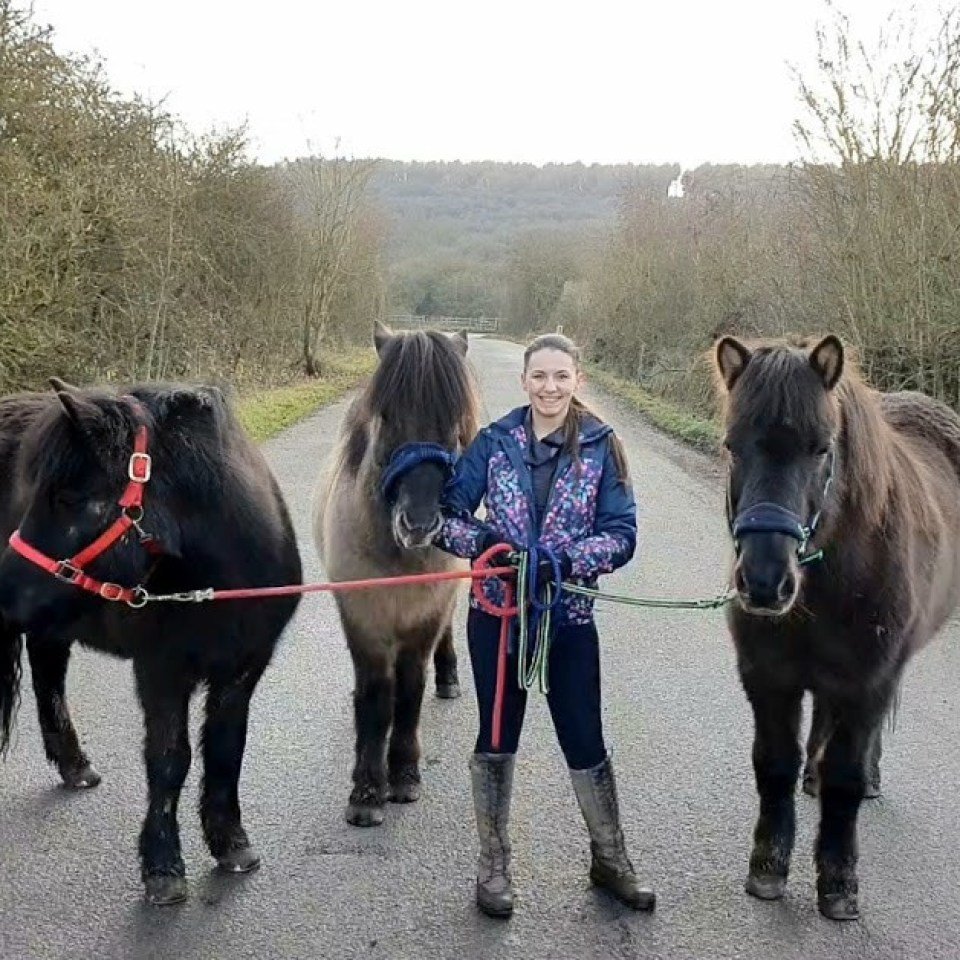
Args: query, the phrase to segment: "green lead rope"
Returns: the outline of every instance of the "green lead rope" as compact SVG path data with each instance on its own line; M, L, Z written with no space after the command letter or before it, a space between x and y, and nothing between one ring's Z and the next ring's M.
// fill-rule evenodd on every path
M530 572L527 552L523 551L519 561L517 573L517 592L520 599L518 614L518 685L520 689L528 691L538 684L541 694L549 694L549 656L552 639L552 620L550 607L541 613L537 625L532 651L528 658L528 649L530 645L529 614L530 605L528 599L530 584ZM552 588L545 584L543 598L548 605L552 598Z
M529 692L536 684L544 695L549 694L549 658L552 639L552 612L550 608L554 588L549 584L544 585L541 599L546 607L538 619L532 647L530 641L529 611L530 571L527 551L521 551L517 567L518 625L518 687ZM712 598L688 600L642 597L632 597L604 592L585 586L564 582L559 586L567 593L584 596L597 600L649 608L700 610L718 609L729 603L737 594L732 588Z
M729 589L713 598L690 600L678 600L662 598L632 597L604 592L592 588L564 582L561 588L566 592L589 597L598 600L625 604L634 606L667 609L707 610L723 607L736 596L736 591Z

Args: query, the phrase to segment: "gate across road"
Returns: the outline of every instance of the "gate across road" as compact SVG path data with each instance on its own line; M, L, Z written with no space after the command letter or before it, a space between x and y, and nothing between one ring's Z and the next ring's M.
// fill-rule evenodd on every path
M477 333L496 333L499 329L503 318L495 317L458 317L414 315L393 315L385 318L385 322L393 329L435 329L447 331L463 331Z

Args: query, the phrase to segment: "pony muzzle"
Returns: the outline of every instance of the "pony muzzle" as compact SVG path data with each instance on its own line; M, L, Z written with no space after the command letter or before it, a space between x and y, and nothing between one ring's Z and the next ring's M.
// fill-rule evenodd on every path
M734 584L741 607L749 613L764 616L783 616L794 606L799 590L799 565L795 563L793 545L788 541L783 543L783 535L771 534L762 539L781 543L762 542L760 537L751 538L750 544L740 553L734 569Z
M406 511L400 507L394 510L393 523L393 529L394 537L399 546L406 549L419 549L431 546L442 527L443 517L438 511L425 522L412 521Z

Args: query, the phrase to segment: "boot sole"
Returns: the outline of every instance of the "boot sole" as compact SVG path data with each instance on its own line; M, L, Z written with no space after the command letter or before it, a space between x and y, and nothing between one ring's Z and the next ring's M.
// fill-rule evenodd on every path
M497 919L505 919L511 917L513 912L513 907L505 908L499 908L489 907L477 901L477 908L485 915Z
M601 874L596 874L591 870L590 878L594 886L605 891L619 902L636 911L643 912L652 912L656 907L656 895L654 891L639 892L637 896L621 895L614 885L614 881Z

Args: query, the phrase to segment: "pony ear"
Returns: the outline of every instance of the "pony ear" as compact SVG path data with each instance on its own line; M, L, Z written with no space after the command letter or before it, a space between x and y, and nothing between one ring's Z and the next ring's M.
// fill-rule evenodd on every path
M383 323L378 320L374 322L374 344L378 355L382 354L384 348L394 335L392 331Z
M195 413L205 413L225 404L222 391L217 386L199 386L174 388L158 397L157 411L159 420L164 420L173 415L189 415Z
M466 356L468 351L469 343L467 332L462 330L453 334L451 338L455 347L462 356Z
M809 359L811 365L822 381L827 390L833 390L842 375L844 354L842 343L838 337L832 334L823 338L811 351Z
M744 344L734 337L730 336L725 336L718 341L715 348L715 362L718 370L728 391L732 389L737 380L752 357L752 353Z
M58 393L63 392L75 392L78 388L60 378L55 376L51 376L48 381L53 390Z
M70 422L84 434L89 433L89 428L96 415L96 409L79 396L67 390L57 390L57 397Z

